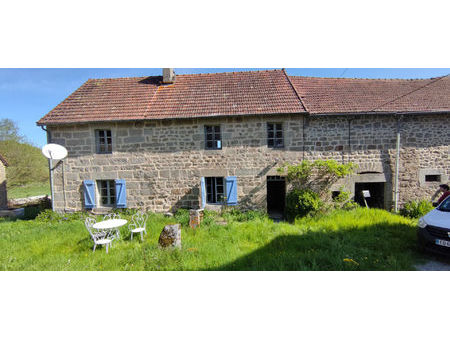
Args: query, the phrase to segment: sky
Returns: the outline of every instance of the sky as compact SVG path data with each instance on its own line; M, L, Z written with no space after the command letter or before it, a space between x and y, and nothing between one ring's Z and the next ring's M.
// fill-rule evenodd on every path
M8 69L0 69L0 119L5 118L11 119L17 123L20 133L30 142L36 146L41 147L46 143L46 134L40 127L36 126L36 122L78 88L89 78L106 78L162 75L162 68L117 68L103 69L89 68L55 69L47 68L19 69L12 68ZM450 73L450 68L343 68L286 68L288 75L327 77L362 78L426 78L442 76ZM261 70L274 68L175 68L176 74L208 73L234 71Z

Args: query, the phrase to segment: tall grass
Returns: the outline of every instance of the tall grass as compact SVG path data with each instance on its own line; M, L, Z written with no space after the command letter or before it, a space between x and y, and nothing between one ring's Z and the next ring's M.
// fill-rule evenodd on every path
M107 255L102 247L92 253L92 244L81 217L74 216L67 220L57 219L50 221L0 221L0 270L7 270L411 270L418 257L415 239L415 227L408 219L380 210L357 209L350 211L337 211L326 216L297 220L295 224L275 223L262 214L242 223L240 215L226 215L228 225L216 224L217 215L208 215L208 225L194 229L184 226L182 230L182 249L159 249L157 243L160 232L165 225L176 222L175 218L168 218L158 214L149 214L148 233L143 242L136 238L131 242L126 226L121 231L123 240L117 242Z

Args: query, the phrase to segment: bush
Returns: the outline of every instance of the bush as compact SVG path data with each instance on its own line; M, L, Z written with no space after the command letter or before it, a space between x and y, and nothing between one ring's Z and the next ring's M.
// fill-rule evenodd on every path
M350 192L340 189L339 194L335 197L333 199L333 208L338 209L351 210L356 208L360 206L350 198Z
M93 217L88 214L89 213L83 212L67 213L65 214L57 212L52 211L51 209L47 209L43 211L42 211L37 215L36 220L37 221L47 223L57 223L65 221L76 221L80 220L85 221L83 220L87 217Z
M288 220L292 221L297 217L304 217L314 213L320 210L323 205L323 203L317 193L309 189L293 189L287 194L286 201L286 213Z
M207 226L205 227L217 225L216 224L216 221L218 217L218 213L214 211L206 210L204 210L204 215L203 220L201 224L201 226Z
M174 215L175 218L177 222L181 224L181 226L189 226L190 216L189 210L180 208L181 209L178 209Z
M244 211L237 208L232 208L222 213L222 216L228 220L228 221L232 221L243 222L250 221L258 219L264 219L267 215L268 214L264 211L260 210L248 210Z
M411 218L419 218L424 215L430 211L434 208L431 202L426 200L423 200L419 201L410 201L404 204L403 208L400 210L400 214L403 216Z

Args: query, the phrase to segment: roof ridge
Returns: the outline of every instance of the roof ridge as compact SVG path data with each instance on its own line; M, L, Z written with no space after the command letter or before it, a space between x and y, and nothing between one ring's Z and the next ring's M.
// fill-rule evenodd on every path
M440 78L448 76L446 75L437 77L427 78L409 78L405 79L399 78L355 78L333 77L319 77L311 76L293 75L289 75L290 77L297 78L318 79L328 79L349 80L357 80L378 81L417 81L421 80L422 81L439 79Z
M203 73L183 74L177 74L177 76L195 76L218 75L227 74L225 75L232 74L239 74L254 73L273 72L277 72L281 71L280 69L276 68L274 69L259 70L245 71L230 71L211 73Z
M304 102L298 92L296 88L291 81L291 80L286 72L287 71L283 68L282 67L282 71L287 79L290 85L294 91L300 102L304 109L307 113L309 112Z
M86 82L90 81L107 80L112 80L129 79L144 79L154 77L162 77L162 75L151 75L149 76L144 76L128 77L124 77L106 78L89 78Z
M182 76L180 77L191 76L204 76L208 75L235 74L256 73L270 72L274 72L281 71L281 70L276 68L274 69L259 70L239 71L230 71L211 73L203 73L181 74L176 74L176 76ZM125 77L119 77L97 78L89 78L86 82L90 81L107 80L133 79L153 78L162 77L162 75L151 75L147 76Z

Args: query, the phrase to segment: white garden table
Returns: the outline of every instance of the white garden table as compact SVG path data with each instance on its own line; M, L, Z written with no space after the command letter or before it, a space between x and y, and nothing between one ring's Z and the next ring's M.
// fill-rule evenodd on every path
M115 231L116 233L117 238L120 238L120 235L119 228L123 226L127 223L127 220L123 219L111 219L99 222L98 222L93 225L93 228L102 231L111 232Z

